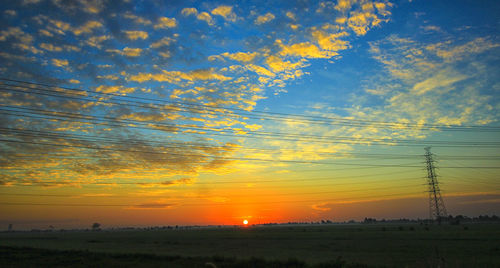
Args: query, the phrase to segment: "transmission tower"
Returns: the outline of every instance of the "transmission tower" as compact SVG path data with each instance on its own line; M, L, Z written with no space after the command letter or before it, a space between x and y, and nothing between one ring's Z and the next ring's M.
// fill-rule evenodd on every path
M436 219L440 225L442 219L446 218L447 214L443 199L441 195L438 181L434 166L435 160L433 159L433 155L430 151L431 147L426 147L425 150L426 164L428 184L429 194L429 205L430 219Z

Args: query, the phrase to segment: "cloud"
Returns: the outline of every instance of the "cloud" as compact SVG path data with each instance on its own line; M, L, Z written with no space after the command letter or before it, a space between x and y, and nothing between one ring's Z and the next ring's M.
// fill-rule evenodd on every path
M359 36L364 35L368 32L369 28L377 25L381 23L383 21L380 19L374 14L370 12L352 12L349 17L347 21L349 27Z
M10 16L16 16L17 14L18 13L14 10L5 10L4 13L5 15Z
M495 48L500 47L500 43L494 43L486 38L482 37L478 37L473 40L469 41L464 44L455 46L451 46L445 43L438 43L426 46L426 49L434 53L448 62L451 62L460 60L474 54L479 54L484 52Z
M426 79L415 84L411 90L414 94L421 95L429 91L440 89L444 90L443 94L444 93L448 92L452 89L450 87L455 83L463 80L467 78L467 76L447 69L448 70L442 70L430 77Z
M317 30L313 32L312 31L312 36L320 46L321 49L330 51L334 51L334 52L347 49L350 47L348 41L342 40L339 38L348 36L348 32L342 32L331 34L329 34L323 31Z
M100 79L113 80L118 80L119 78L118 76L114 75L100 75L96 77Z
M150 25L152 24L151 20L135 15L129 12L128 12L123 15L124 17L125 18L133 20L135 24L146 25Z
M256 18L254 22L256 25L260 25L266 23L267 23L273 20L276 17L271 13L269 12L264 15L258 16L257 19Z
M197 19L200 20L204 21L209 25L211 26L214 25L213 19L212 18L209 13L205 12L202 12L197 15Z
M121 50L117 49L107 49L106 51L110 53L114 53L125 56L130 57L137 57L141 55L142 49L140 48L132 48L126 47Z
M15 43L11 46L20 49L20 50L29 51L34 54L41 54L44 52L34 47L34 46L21 43Z
M305 58L330 58L334 56L338 55L338 53L329 51L323 51L313 44L309 42L298 43L290 45L283 44L281 40L276 40L276 43L282 50L278 53L282 56L302 57Z
M100 49L102 47L101 43L105 41L110 39L112 37L108 35L103 35L101 36L93 36L88 38L85 42L88 45L92 47L95 47Z
M102 85L95 88L96 92L111 93L117 93L126 94L133 93L136 89L137 88L130 87L128 88L120 85L118 86L110 86Z
M163 37L163 38L155 42L151 43L150 47L153 48L158 48L163 46L167 46L171 44L175 40L169 37Z
M140 73L136 75L130 75L127 79L131 81L140 82L144 82L152 80L160 82L178 83L183 80L190 81L207 80L211 80L226 81L232 78L216 73L215 73L213 69L197 69L199 70L194 70L187 73L179 71L168 71L164 70L160 73L155 74L149 73Z
M69 63L68 60L64 59L52 59L52 64L57 67L64 67L68 66Z
M320 204L314 204L310 207L314 210L323 211L330 211L331 209L331 207L327 207L331 204L326 203L322 203Z
M124 31L128 39L133 40L142 39L144 40L148 38L148 33L144 31Z
M442 32L442 29L440 27L433 25L428 25L421 28L425 30L425 31L429 31Z
M0 41L5 41L9 38L14 38L25 44L29 44L33 42L33 36L21 30L21 28L17 27L10 27L6 30L4 30L0 31Z
M174 205L175 207L175 204L170 203L156 202L152 202L150 203L144 203L128 207L128 209L169 209L173 208Z
M339 0L334 8L339 11L344 12L350 9L354 2L356 1L352 0Z
M177 98L176 101L236 108L250 111L273 90L284 92L286 83L308 73L303 69L310 65L307 60L337 57L341 51L351 47L349 40L356 34L348 27L349 9L341 14L331 5L325 4L324 11L333 14L323 21L324 14L315 14L313 10L289 9L277 12L265 9L261 16L251 11L246 22L234 12L245 7L198 5L192 7L176 6L177 16L167 15L155 4L142 5L140 9L128 8L134 5L126 1L119 7L108 1L53 1L52 5L58 5L58 9L44 9L34 6L37 12L29 31L18 23L0 29L0 41L4 41L8 48L15 46L14 53L3 51L0 55L4 60L21 67L8 70L15 78L24 75L34 81L50 79L47 83L72 83L79 87L90 88L102 93L132 94L157 99ZM210 131L202 128L220 128L227 132L241 134L232 142L239 143L245 140L245 133L262 129L265 125L231 115L226 111L214 113L189 110L181 112L176 105L154 105L141 107L110 104L97 97L88 102L73 100L57 100L37 96L37 100L28 98L12 99L11 103L63 112L90 114L104 110L108 119L127 120L127 124L117 126L103 121L98 124L76 120L40 122L40 128L67 135L78 134L81 140L62 138L53 142L74 147L55 148L53 152L67 155L37 159L32 163L17 160L10 165L40 172L28 178L50 178L88 183L102 181L116 182L142 178L144 183L141 187L161 187L184 183L171 175L193 176L200 172L229 172L223 168L237 163L223 158L238 152L227 148L217 136L196 135ZM48 151L44 146L20 147L11 146L10 151L41 153ZM172 203L162 201L142 203L143 207L163 207ZM282 158L299 159L305 155L281 153ZM333 20L339 16L347 17L343 25L336 25ZM305 144L296 144L297 148L322 149L329 147L309 147ZM217 22L226 22L207 31L205 23L213 26ZM30 69L26 61L34 61L39 67ZM377 5L365 10L374 14ZM132 41L140 41L141 46L131 46ZM362 4L351 6L362 12ZM237 36L226 34L241 29ZM87 52L95 56L93 61L87 58ZM193 19L198 27L184 21ZM78 161L66 156L80 155ZM315 16L313 20L303 19L307 15ZM54 73L51 77L42 76L43 73ZM154 29L169 29L169 31L150 31ZM165 183L148 184L148 180ZM264 27L267 22L276 28ZM86 53L77 53L80 46ZM374 24L370 20L367 32ZM202 129L189 129L184 126L195 127ZM56 173L57 167L65 172ZM27 142L39 139L31 137ZM95 137L86 140L80 137ZM102 149L93 150L88 146ZM18 16L23 16L18 9Z
M392 3L376 2L374 4L379 14L380 14L385 17L391 15L391 13L388 9L394 5Z
M214 22L212 16L207 12L200 12L200 14L196 8L185 8L183 9L182 9L181 13L183 16L187 16L194 15L198 20L205 21L208 25L213 26L214 24Z
M303 61L300 61L293 63L289 61L285 61L279 57L273 55L266 57L266 64L271 68L274 73L278 72L289 71L297 69L303 67L304 65Z
M161 17L160 17L157 22L158 23L154 25L154 29L161 29L172 28L177 27L177 22L175 18Z
M53 37L54 35L50 32L44 29L40 29L39 32L40 35L49 37Z
M218 59L228 58L228 59L244 63L253 61L259 54L258 52L250 52L244 53L246 52L241 52L231 53L225 52L217 56L210 56L208 59L211 61Z
M62 52L63 50L68 51L75 51L77 52L81 50L79 47L69 45L65 45L62 47L52 45L54 44L46 43L41 43L39 47L48 51L55 52Z
M102 0L80 0L79 2L82 4L83 8L84 11L91 14L96 14L101 12L104 8L104 1Z
M196 8L183 8L181 12L181 13L183 16L196 15L198 14L198 12Z
M193 184L195 180L194 178L190 177L187 177L183 178L174 180L166 181L165 181L160 184L164 185L173 185L186 185Z
M472 45L473 41L446 42L446 45L440 41L421 43L412 39L395 36L391 36L382 41L372 43L371 52L374 58L378 60L386 73L381 75L366 91L379 97L384 102L379 106L361 109L365 115L370 114L375 115L372 120L388 120L398 122L412 122L451 125L462 125L466 124L481 125L495 120L490 111L495 109L491 102L492 96L482 92L489 92L484 88L490 78L486 75L489 66L477 56L486 53L493 53L495 46L486 42L479 46ZM392 130L392 136L424 138L426 134L418 129ZM463 49L471 46L477 49ZM435 57L439 54L447 56L441 57ZM455 55L449 59L448 55Z
M222 16L225 20L233 22L236 21L237 17L235 13L233 11L231 6L221 5L211 11L212 16L213 15L217 15Z
M246 68L262 76L274 77L275 75L274 73L265 68L264 67L253 64L248 64L247 63Z
M72 32L76 35L80 35L84 33L92 33L92 32L94 29L103 27L103 24L98 21L88 21L83 25L79 27L75 28L73 28Z

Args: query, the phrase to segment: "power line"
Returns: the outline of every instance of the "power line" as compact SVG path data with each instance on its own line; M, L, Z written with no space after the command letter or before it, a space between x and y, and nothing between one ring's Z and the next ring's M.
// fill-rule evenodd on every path
M70 92L63 92L60 90L50 90L46 88L66 89L72 92L76 92L80 97L82 93L97 95L122 98L129 102L127 99L148 101L150 103L140 103L151 105L151 102L159 103L164 103L193 107L201 107L204 109L216 109L215 111L225 110L241 116L252 116L252 114L259 114L261 119L267 119L263 116L272 116L271 120L285 119L304 120L308 122L322 122L332 124L334 123L349 124L357 123L370 124L370 127L376 127L377 124L382 127L389 127L426 129L454 130L452 129L463 131L469 130L496 131L500 131L500 127L494 126L468 125L449 125L427 124L415 124L396 122L389 122L370 120L363 120L347 118L329 117L283 113L261 111L255 110L250 113L246 110L237 108L221 107L203 104L197 104L185 102L171 101L133 96L125 96L120 94L100 92L65 87L61 87L43 84L23 81L4 78L0 78L0 80L17 83L18 85L4 84L5 85L23 88L23 87L18 84L24 84L46 87L42 89L34 87L24 87L24 89L48 91L67 94ZM340 121L336 123L334 120ZM223 114L226 116L229 114ZM245 114L237 114L241 113Z
M230 201L223 203L193 203L179 204L179 206L208 206L231 205L244 205L267 204L274 204L297 203L323 202L361 201L365 201L367 200L351 199L311 199L307 200L291 200L260 202L230 202ZM95 204L73 203L55 203L15 202L0 202L0 205L25 206L66 206L73 207L71 206L80 207L140 207L145 204ZM372 198L395 197L407 197L413 195L421 194L425 192L412 192L408 193L390 194L383 195L363 196L359 198ZM168 204L169 206L173 206L178 204Z
M395 172L376 174L369 176L364 175L358 176L332 177L325 177L301 179L271 180L235 181L220 181L196 182L197 185L211 185L222 184L226 185L235 184L252 184L256 185L260 184L277 183L304 182L332 181L346 179L362 178L367 179L382 175L392 175L406 173L410 173L407 171L403 172ZM182 183L176 184L174 179L169 181L153 182L116 182L118 181L110 182L93 182L71 181L41 181L25 182L28 183L46 185L54 184L59 185L69 184L88 185L137 185L141 186L146 185L154 185L170 187L176 185L186 185ZM379 180L372 180L360 182L338 182L325 184L319 185L322 186L339 186L365 184L382 183L419 179L423 179L420 177L402 178L396 179L392 178ZM275 188L281 188L285 186L279 186ZM315 184L312 186L320 186L316 184Z
M87 134L72 134L57 132L26 129L8 128L0 127L0 133L22 135L55 139L60 138L67 138L80 141L99 142L109 142L144 145L155 144L161 145L165 148L180 148L185 149L186 147L196 149L233 149L227 147L227 144L219 145L190 144L185 142L173 142L157 141L146 139L130 139L132 138L121 139L109 137L104 137ZM351 158L360 158L393 159L412 159L421 158L423 155L392 154L388 154L346 153L333 153L281 148L276 149L247 147L241 147L237 146L233 148L239 151L255 151L276 152L277 149L280 152L292 152L311 153L315 155L324 155ZM500 159L500 155L480 156L462 156L440 155L437 159L448 160L446 159L465 160L485 160ZM39 153L34 156L38 157Z
M385 164L369 164L349 163L327 162L314 161L292 160L281 160L269 159L255 158L233 157L205 156L207 155L182 154L169 152L155 152L147 151L131 150L115 148L98 148L90 146L61 144L21 141L2 139L0 141L5 142L40 145L63 147L77 148L81 148L97 150L110 151L131 152L153 154L179 156L184 157L188 156L199 157L210 157L214 159L229 160L251 161L272 162L292 163L299 164L318 164L337 165L360 166L369 166L392 167L420 167L418 166L405 165ZM473 168L500 169L500 166L485 166L469 167L440 167L443 168Z
M384 190L399 189L404 188L421 186L423 184L409 184L411 185L388 186L373 188L366 188L350 190L323 191L306 192L290 193L283 193L261 194L243 194L224 196L220 196L224 198L239 197L237 198L247 197L257 198L259 197L270 196L274 197L279 196L295 196L329 194L344 193L346 194L359 192L377 190ZM33 194L11 193L6 193L3 195L16 196L27 196L50 197L87 197L85 196L80 196L60 194ZM170 198L190 198L192 197L186 196L167 196ZM100 197L121 197L119 196L97 196ZM132 195L120 196L123 197L135 197ZM207 198L207 196L203 196L197 197L194 198Z
M406 140L363 138L357 138L337 136L310 135L291 133L269 132L245 130L244 134L251 134L250 136L244 135L235 135L233 131L227 129L215 128L211 128L200 126L191 126L170 124L130 120L117 120L119 119L104 116L101 118L91 115L62 112L57 112L40 109L17 107L11 107L11 109L0 108L6 114L18 116L42 119L58 120L75 122L75 119L87 120L77 122L90 122L96 124L104 124L110 126L145 129L156 130L167 130L170 132L175 132L181 129L200 131L208 131L212 133L192 133L200 135L209 135L252 138L265 139L296 141L318 142L325 143L354 144L389 145L420 146L423 144L428 144L442 147L451 146L455 147L500 146L500 142L478 142L456 141L424 141L405 139ZM31 111L45 112L44 116L39 116Z

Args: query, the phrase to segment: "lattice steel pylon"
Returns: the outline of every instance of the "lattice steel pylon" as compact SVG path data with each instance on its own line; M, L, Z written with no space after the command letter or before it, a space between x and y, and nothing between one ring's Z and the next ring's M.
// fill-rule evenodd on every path
M431 147L426 147L425 150L426 164L428 184L429 194L429 207L430 219L436 219L440 225L441 221L447 217L446 209L440 191L439 184L435 170L434 164L435 162L433 155L430 151Z

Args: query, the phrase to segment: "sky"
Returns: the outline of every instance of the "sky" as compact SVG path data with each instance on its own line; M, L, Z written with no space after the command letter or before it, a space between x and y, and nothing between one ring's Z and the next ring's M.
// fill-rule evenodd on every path
M425 147L429 147L447 214L472 216L500 214L500 112L500 4L496 1L388 1L350 0L328 1L239 1L25 0L2 3L0 26L0 229L13 223L14 228L83 228L97 221L104 227L132 226L205 225L282 222L341 221L365 219L429 218L429 190Z

